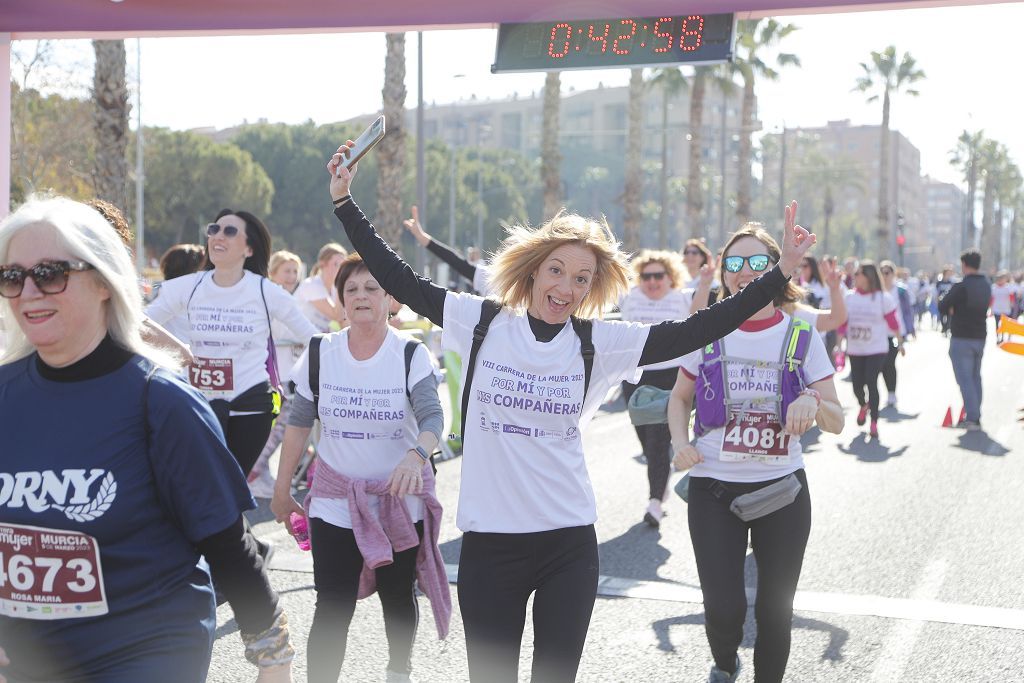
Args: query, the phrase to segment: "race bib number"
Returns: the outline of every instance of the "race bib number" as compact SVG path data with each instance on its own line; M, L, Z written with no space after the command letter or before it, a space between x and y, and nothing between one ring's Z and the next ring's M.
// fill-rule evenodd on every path
M189 378L192 385L202 391L208 393L229 393L233 391L233 360L228 358L204 358L196 357L189 369Z
M10 524L0 524L0 614L16 618L46 620L93 617L109 612L104 587L98 544L94 538L84 533Z
M850 340L865 342L869 342L872 337L872 328L869 326L858 326L852 325L848 327L848 336Z
M738 462L754 460L772 464L784 464L789 462L789 447L792 435L785 433L778 419L773 413L763 412L747 412L743 414L732 413L723 431L723 442L721 450L721 460L727 462Z

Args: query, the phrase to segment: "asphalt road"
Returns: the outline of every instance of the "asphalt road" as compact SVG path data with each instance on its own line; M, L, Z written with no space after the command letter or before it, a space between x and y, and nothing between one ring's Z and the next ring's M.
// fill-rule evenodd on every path
M1016 421L1018 407L1024 407L1024 359L989 347L983 366L985 393L981 433L939 427L948 406L957 414L961 404L946 352L948 341L930 330L908 345L908 355L900 360L899 409L883 409L880 441L873 441L853 423L855 404L849 382L836 381L849 422L840 436L813 432L804 437L814 519L796 603L788 682L903 681L911 682L1024 681L1024 442L1024 424ZM711 661L704 633L698 581L687 530L685 503L673 497L660 530L652 530L640 521L646 505L646 476L638 443L620 404L613 403L595 419L584 435L588 464L598 498L602 581L578 681L704 681ZM296 681L305 680L304 647L315 601L309 559L269 517L264 503L253 515L256 532L277 547L270 577L281 595L300 654L295 663ZM427 600L420 598L421 623L413 658L418 681L467 681L463 635L453 583L455 610L448 640L438 642ZM342 681L383 681L386 650L379 600L374 596L357 605ZM229 607L221 607L210 682L254 680L256 671L245 662ZM456 565L461 539L453 521L459 483L458 459L439 464L438 494L447 511L441 539L446 563ZM747 668L739 680L753 680L752 653L756 630L750 609L741 654ZM532 635L528 619L521 665L521 680L528 680ZM747 592L756 588L756 565L748 556Z

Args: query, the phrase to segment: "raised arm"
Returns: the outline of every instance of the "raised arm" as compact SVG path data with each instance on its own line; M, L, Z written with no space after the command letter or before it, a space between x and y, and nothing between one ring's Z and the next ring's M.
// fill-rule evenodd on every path
M473 282L477 268L445 244L437 240L423 230L418 218L418 207L414 205L411 209L411 218L404 220L403 225L408 232L414 237L418 244L439 258L463 277Z
M362 257L372 275L385 290L418 314L427 318L436 325L442 326L444 302L447 290L418 275L378 234L370 222L351 198L350 185L357 167L353 167L351 172L341 163L343 151L352 144L350 140L332 156L326 168L331 175L330 192L335 205L335 215L341 221L350 241Z

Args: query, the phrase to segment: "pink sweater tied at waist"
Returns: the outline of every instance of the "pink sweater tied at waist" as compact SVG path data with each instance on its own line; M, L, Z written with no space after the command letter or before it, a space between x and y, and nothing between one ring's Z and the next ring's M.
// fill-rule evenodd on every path
M423 470L423 492L419 495L424 502L423 543L420 543L415 527L403 497L390 495L387 481L352 479L332 469L322 460L318 459L311 488L303 503L308 517L311 502L314 497L347 499L355 540L364 560L357 598L362 599L371 595L376 591L375 569L393 563L393 552L400 552L419 545L416 562L417 580L420 588L430 601L439 638L444 639L448 633L452 609L450 592L445 567L438 544L442 508L435 494L435 482L431 466L425 462ZM379 519L373 515L368 506L367 494L379 496Z

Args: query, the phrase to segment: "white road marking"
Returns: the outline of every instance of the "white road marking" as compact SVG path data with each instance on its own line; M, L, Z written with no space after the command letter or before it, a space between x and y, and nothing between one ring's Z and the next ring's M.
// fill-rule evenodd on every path
M870 681L875 682L887 682L901 680L919 635L924 623L919 614L916 619L901 621L895 625L883 644L881 655L876 662ZM925 569L920 581L914 591L912 599L919 601L931 601L938 593L946 575L947 564L945 560L937 560L930 563Z
M878 596L806 591L797 591L793 607L798 611L845 615L866 616L922 622L933 622L1007 629L1024 631L1024 610L940 602L934 600L945 573L945 562L931 564L912 598L893 598ZM646 581L607 576L600 576L597 595L603 596L664 601L699 605L704 602L700 587L667 582ZM312 559L309 553L286 552L279 549L269 565L272 570L312 573ZM449 583L457 583L458 565L447 564L446 571ZM754 588L747 588L748 603L753 604L756 594Z

